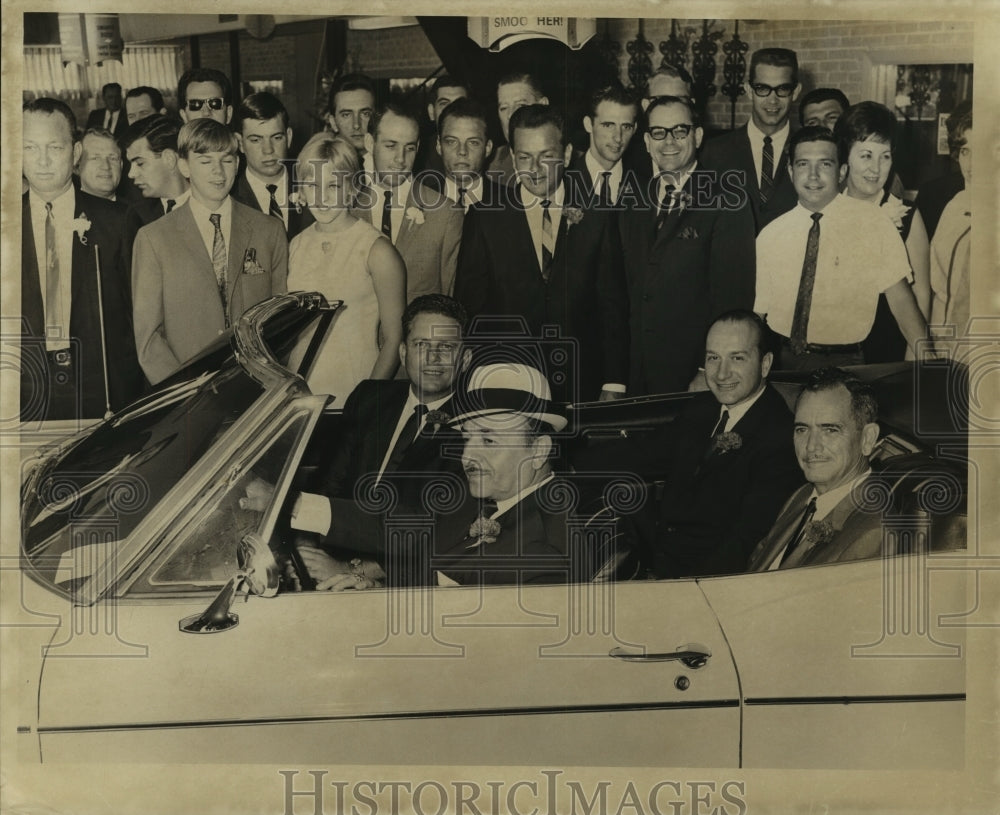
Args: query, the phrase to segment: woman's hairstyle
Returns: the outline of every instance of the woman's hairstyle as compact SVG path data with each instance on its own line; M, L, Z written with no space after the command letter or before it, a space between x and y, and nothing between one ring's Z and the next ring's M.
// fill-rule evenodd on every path
M834 130L838 143L840 163L846 164L852 146L856 143L872 138L889 145L891 151L895 146L897 124L895 116L887 107L876 102L866 101L850 106L838 120Z
M960 103L946 121L949 148L953 158L957 159L960 148L966 145L967 141L966 133L973 127L971 104Z
M342 136L319 132L304 145L297 158L296 171L296 178L309 181L314 180L316 168L326 163L332 164L335 170L347 179L352 189L356 192L359 187L358 175L362 167L359 155L352 143Z

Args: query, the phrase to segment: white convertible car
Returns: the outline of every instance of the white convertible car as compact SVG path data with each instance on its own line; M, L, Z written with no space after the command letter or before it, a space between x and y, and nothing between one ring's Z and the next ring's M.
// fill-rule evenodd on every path
M250 310L225 342L208 351L141 401L41 456L23 479L20 568L5 570L5 591L21 591L20 608L8 627L18 655L16 700L2 724L16 733L20 760L337 764L473 764L833 768L962 768L966 689L963 617L972 605L964 563L967 469L964 429L946 411L952 367L925 366L917 390L910 366L870 369L884 409L879 465L897 464L910 475L911 510L886 520L897 556L764 573L677 580L619 579L533 587L392 588L340 593L296 591L278 564L289 560L288 500L316 448L335 443L338 415L287 366L293 346L307 366L335 311L317 294L279 296ZM581 444L671 419L685 393L576 408ZM278 485L265 513L242 511L238 500L252 476ZM604 491L605 518L627 513L634 496L621 483Z

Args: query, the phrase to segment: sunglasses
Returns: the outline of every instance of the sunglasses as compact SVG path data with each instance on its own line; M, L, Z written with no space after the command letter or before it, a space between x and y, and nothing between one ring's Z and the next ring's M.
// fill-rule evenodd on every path
M222 110L224 103L224 99L219 97L204 99L188 98L186 106L189 111L196 112L201 110L203 106L207 103L210 109L216 111Z
M764 83L754 83L750 85L757 97L767 97L773 92L780 98L787 98L792 94L796 86L793 84L783 84L775 87Z
M662 127L650 127L647 132L652 140L659 141L663 140L670 134L676 142L682 142L686 140L694 126L687 124L680 124L670 128Z

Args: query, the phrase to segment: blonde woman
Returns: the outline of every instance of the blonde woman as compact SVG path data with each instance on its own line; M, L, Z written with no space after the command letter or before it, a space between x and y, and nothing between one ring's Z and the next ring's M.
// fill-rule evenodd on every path
M310 140L298 156L296 178L309 183L297 187L317 222L295 237L290 244L288 290L317 290L330 299L345 302L312 368L308 381L313 392L334 394L341 405L359 382L365 379L392 379L398 366L398 347L402 338L401 317L405 306L406 268L394 246L374 227L351 212L361 166L356 148L344 138L323 133Z

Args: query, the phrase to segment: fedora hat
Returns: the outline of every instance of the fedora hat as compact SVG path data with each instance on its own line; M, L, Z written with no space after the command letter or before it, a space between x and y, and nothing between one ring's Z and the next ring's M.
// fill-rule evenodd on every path
M466 391L455 394L454 398L458 412L451 424L458 424L473 418L506 414L521 415L547 424L556 432L563 430L568 423L567 417L558 412L552 401L550 386L544 374L535 367L517 363L495 363L483 365L474 369L468 379Z

